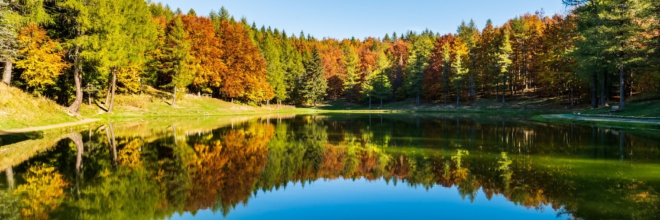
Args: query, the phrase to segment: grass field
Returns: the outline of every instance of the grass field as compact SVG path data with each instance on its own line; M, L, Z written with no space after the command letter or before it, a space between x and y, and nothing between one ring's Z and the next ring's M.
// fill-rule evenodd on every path
M40 97L35 97L16 88L11 88L0 82L0 130L4 130L16 128L29 127L71 122L81 120L82 118L71 116L65 112L65 108L46 98Z
M394 102L385 102L381 108L379 100L374 100L371 108L365 103L350 103L343 100L329 101L321 104L315 108L308 107L278 106L274 105L258 107L232 103L213 98L188 95L182 99L177 101L175 106L170 105L171 100L169 93L150 88L145 91L144 95L117 95L115 99L115 106L112 113L106 112L104 103L97 101L89 105L85 102L81 109L81 116L75 117L66 113L65 108L46 98L33 96L18 89L0 85L0 130L4 130L49 125L79 121L85 118L97 118L109 120L132 120L132 118L156 118L252 115L285 114L346 113L354 114L365 113L407 113L411 112L444 113L507 114L524 114L528 115L537 114L581 112L583 114L609 114L610 107L597 109L589 109L586 103L579 105L568 105L549 98L536 97L532 94L509 96L505 105L491 98L483 98L470 103L463 99L460 106L455 106L455 100L449 100L446 106L443 101L429 102L423 102L418 107L412 99ZM627 109L615 115L641 117L660 117L660 101L642 101L630 103Z
M637 117L656 117L660 118L660 101L657 100L653 101L649 101L635 102L627 103L625 109L619 112L611 114L614 116ZM609 112L613 107L605 107L599 108L586 110L582 111L581 114L594 115L610 115Z

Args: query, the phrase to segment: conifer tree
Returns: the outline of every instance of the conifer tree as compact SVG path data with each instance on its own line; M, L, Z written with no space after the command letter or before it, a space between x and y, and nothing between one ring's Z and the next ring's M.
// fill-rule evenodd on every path
M391 88L391 84L388 75L389 70L391 65L388 59L382 51L377 58L376 63L376 69L370 82L372 89L370 96L371 97L375 98L380 100L380 107L383 108L383 100L388 98L392 95ZM371 100L370 105L371 107Z
M282 56L280 51L280 47L275 41L275 39L272 34L268 33L265 38L263 47L262 51L267 62L268 81L274 90L276 100L278 104L282 101L288 98L286 92L287 90L285 82L285 74L284 65L282 65Z
M344 45L343 54L343 58L344 64L346 68L346 79L344 83L344 95L345 93L349 102L354 101L357 95L357 88L359 81L358 67L359 63L359 58L355 52L353 48L348 45Z
M463 41L467 47L470 60L472 65L469 71L469 98L474 99L476 95L476 85L475 81L476 69L476 50L479 32L473 20L469 20L471 21L467 24L462 22L457 31L459 39Z
M455 55L454 62L452 62L451 67L453 74L451 81L453 86L456 90L456 97L457 101L456 103L456 107L460 106L461 91L464 87L467 76L466 76L469 72L469 68L466 68L465 62L463 62L468 56L468 50L467 45L459 39L454 42L454 47Z
M316 107L317 102L322 101L323 97L325 97L327 88L327 84L320 56L317 49L313 48L311 55L311 58L305 62L305 70L306 68L304 85L302 93L306 100L312 102L314 107Z
M421 36L416 36L411 34L407 36L412 41L408 59L408 65L406 69L406 75L404 78L404 85L407 89L409 96L415 97L415 101L416 105L419 105L420 99L423 75L424 71L427 67L430 56L429 56L433 47L433 43L429 37Z
M69 51L70 56L72 60L72 68L75 90L75 99L68 109L71 114L78 114L83 100L82 75L83 63L93 57L96 57L95 53L100 48L90 47L97 43L93 41L98 38L94 36L93 25L98 24L98 17L93 16L90 12L93 6L101 3L105 0L92 0L88 1L78 0L66 0L57 2L56 6L61 10L62 24L71 27L69 35L64 43Z
M178 90L183 89L191 83L194 78L192 62L192 56L190 53L190 43L186 41L187 35L180 17L176 17L173 21L171 21L167 28L167 38L163 49L164 53L162 62L161 74L171 77L171 81L167 86L173 89L171 105L175 106Z
M513 51L512 50L510 42L509 31L506 27L504 27L500 37L500 41L498 50L497 55L497 62L499 69L500 76L499 77L502 84L502 104L505 104L506 88L506 84L510 66L513 63L510 57Z
M450 41L442 46L443 67L442 82L444 90L444 103L445 107L448 103L448 101L450 90L450 76L452 73L452 67L451 50Z

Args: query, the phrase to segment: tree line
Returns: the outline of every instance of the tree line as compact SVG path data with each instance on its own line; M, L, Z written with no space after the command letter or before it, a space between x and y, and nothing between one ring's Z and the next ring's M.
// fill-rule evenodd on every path
M650 0L564 0L568 13L548 16L542 11L517 16L499 26L489 21L480 30L473 21L460 23L455 33L441 34L429 30L357 39L316 38L308 34L290 34L283 30L249 23L245 17L237 21L224 7L205 16L198 16L193 9L184 14L180 9L172 10L169 6L142 0L78 0L44 1L37 0L11 1L0 1L0 54L4 63L3 82L36 94L49 97L63 105L70 105L69 112L77 113L86 93L88 99L105 98L104 106L112 112L115 93L140 94L147 85L172 92L172 106L187 93L206 94L228 101L257 104L281 103L316 106L320 101L341 99L351 103L368 104L399 100L413 100L418 106L423 99L456 106L482 98L492 98L503 104L512 96L525 96L530 93L545 97L556 97L559 102L572 105L591 100L592 107L604 106L613 98L619 98L621 108L625 108L625 98L641 94L657 94L660 90L660 75L658 71L660 53L656 49L660 44L659 29L660 3Z

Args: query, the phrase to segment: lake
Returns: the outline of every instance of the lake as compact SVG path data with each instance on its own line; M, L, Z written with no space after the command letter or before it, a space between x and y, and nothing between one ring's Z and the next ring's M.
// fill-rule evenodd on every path
M121 121L95 125L91 129L21 141L0 147L0 155L5 155L0 164L0 219L339 219L660 219L660 131L624 129L566 124L535 123L524 116L408 114L328 114L324 115L276 115L256 117L242 116L192 119L178 118L138 121ZM47 149L35 153L33 149Z

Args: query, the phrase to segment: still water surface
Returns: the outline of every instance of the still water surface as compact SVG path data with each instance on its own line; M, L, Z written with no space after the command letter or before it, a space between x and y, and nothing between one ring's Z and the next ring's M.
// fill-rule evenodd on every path
M660 133L656 130L624 130L587 126L532 123L523 117L435 115L359 115L311 115L232 118L177 119L135 122L116 122L69 134L15 143L0 147L0 153L5 155L0 165L4 173L0 177L0 219L328 219L398 218L403 219L660 219ZM34 155L14 155L6 152L47 144L48 150ZM25 161L14 158L25 156Z

